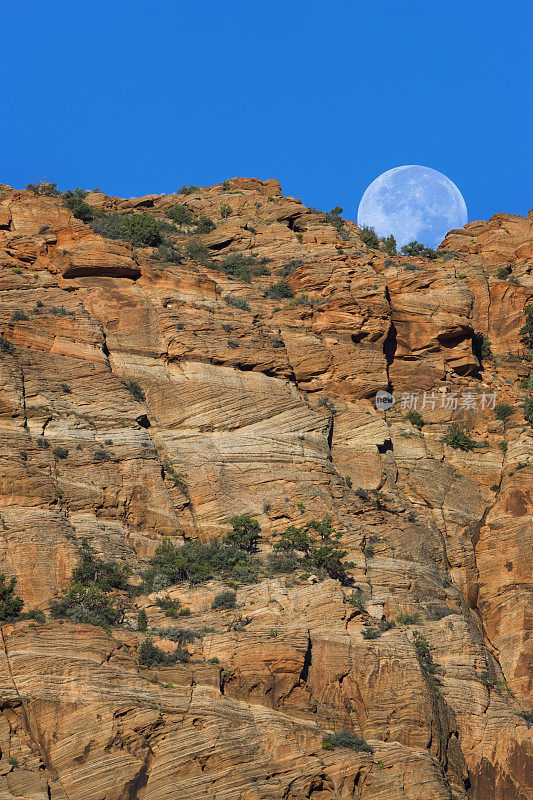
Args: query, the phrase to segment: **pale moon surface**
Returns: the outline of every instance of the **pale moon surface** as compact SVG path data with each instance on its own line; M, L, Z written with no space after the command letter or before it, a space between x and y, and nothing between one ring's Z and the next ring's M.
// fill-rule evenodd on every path
M394 234L398 248L411 241L415 240L432 247L437 247L449 230L462 227L468 220L466 204L458 188L443 174L431 168L415 165L407 165L394 168L383 173L371 183L364 193L358 208L357 224L360 228L365 225L373 227L378 236L383 237Z

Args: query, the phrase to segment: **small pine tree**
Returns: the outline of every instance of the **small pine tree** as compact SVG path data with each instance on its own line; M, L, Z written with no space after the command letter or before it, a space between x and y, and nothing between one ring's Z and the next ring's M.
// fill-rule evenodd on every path
M384 239L384 244L386 253L390 256L393 256L397 254L397 245L395 237L392 234Z

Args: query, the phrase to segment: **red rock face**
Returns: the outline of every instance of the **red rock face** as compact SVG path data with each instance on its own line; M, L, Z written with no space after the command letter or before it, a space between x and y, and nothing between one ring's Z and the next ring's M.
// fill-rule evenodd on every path
M239 800L341 798L404 800L524 800L531 796L530 670L533 434L522 409L533 382L527 348L519 333L532 297L533 221L504 213L448 234L436 261L389 256L362 244L358 228L284 197L278 181L236 178L209 188L189 187L189 194L123 199L92 192L85 198L98 213L150 215L167 223L164 236L182 258L166 263L169 251L101 237L63 206L61 199L0 187L0 571L15 579L26 608L45 611L45 623L20 618L3 622L1 643L0 782L5 798L132 800L216 797ZM85 538L103 559L128 563L136 587L159 543L224 537L235 514L249 514L261 524L259 579L250 585L236 580L236 607L215 611L212 600L229 585L218 579L119 593L125 610L122 623L110 629L49 617L50 602L68 587ZM351 565L345 585L321 572L267 570L267 558L284 529L329 517ZM154 645L171 654L184 636L185 663L145 666L138 659L147 634L137 629L137 613L143 608ZM178 203L216 223L211 233L196 234L193 224L170 223L164 212ZM323 736L336 730L362 737L370 747L323 749ZM446 443L452 421L467 427L476 446L462 451ZM396 406L384 414L373 406L377 390L394 391ZM164 596L191 613L167 617L156 601ZM511 406L507 420L497 419L494 402ZM420 655L426 641L431 662Z

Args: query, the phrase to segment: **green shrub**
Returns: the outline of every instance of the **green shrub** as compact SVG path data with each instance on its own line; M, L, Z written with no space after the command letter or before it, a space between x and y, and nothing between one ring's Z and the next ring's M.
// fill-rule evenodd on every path
M373 249L379 249L381 243L379 238L375 232L374 228L369 226L364 225L360 230L359 237L365 245Z
M114 561L105 562L97 558L94 550L84 538L80 547L80 562L72 572L70 587L49 605L53 617L66 617L77 623L84 623L106 627L123 622L124 610L120 602L108 595L111 590L124 590L128 589L127 578L131 571L127 566Z
M437 258L437 253L434 249L430 248L425 245L414 240L405 245L401 248L401 252L406 255L413 257L417 257L431 259Z
M20 616L23 606L23 600L14 593L15 587L18 580L14 577L10 578L6 584L6 575L2 573L0 575L0 621L3 622L14 619Z
M300 528L293 526L288 527L274 546L274 551L281 552L301 553L299 560L299 566L307 571L316 570L322 570L330 576L344 582L347 578L346 570L354 565L350 562L343 562L346 552L335 547L334 540L339 538L340 534L335 533L331 527L331 521L328 517L319 522L312 520Z
M215 596L211 605L212 609L225 609L227 610L236 608L236 593L231 590L225 590Z
M144 576L146 586L150 588L160 583L162 578L166 581L166 585L175 584L181 581L187 580L195 584L204 582L214 577L226 578L236 578L242 582L251 583L257 579L257 566L249 560L249 554L238 547L222 543L216 540L205 543L194 541L188 542L180 546L175 546L169 539L165 539L157 548L154 556L150 561L150 566Z
M235 280L239 280L243 282L251 282L252 274L251 266L259 264L259 260L253 256L246 256L241 253L236 253L228 256L218 263L218 267L222 272L230 278Z
M181 263L182 259L181 253L175 245L171 243L166 242L159 245L157 251L157 258L163 262L176 264Z
M523 408L525 420L533 426L533 397L529 397L525 399L523 404Z
M300 560L295 552L278 552L274 551L267 554L267 565L272 572L284 574L290 574L294 572L300 564Z
M345 480L346 485L350 488L352 488L352 480L350 476L345 476L344 480Z
M138 663L143 666L150 667L158 665L167 666L171 666L177 662L186 663L190 661L190 657L187 652L178 647L174 653L168 654L153 644L153 640L147 637L141 645L139 649L139 654Z
M60 459L66 459L68 456L69 450L66 448L61 446L57 446L52 451L55 458Z
M346 597L347 602L362 611L364 611L364 598L362 588L358 588L352 591L350 595Z
M197 191L198 191L198 187L192 184L187 186L183 185L178 191L179 196L180 195L189 195Z
M229 521L233 530L224 537L224 542L230 545L233 545L249 553L257 552L257 546L260 536L260 527L259 523L247 514L235 516Z
M498 445L499 449L505 454L507 451L508 447L508 443L506 441L502 441L498 443Z
M55 307L57 306L52 306L49 310L51 314L55 316L62 317L71 316L73 312L69 312L63 307L65 306Z
M212 219L202 214L199 218L194 220L192 224L196 229L196 234L206 234L212 232L216 227L216 226Z
M1 351L7 354L12 354L14 351L14 347L12 343L2 335L0 335L0 351Z
M165 211L165 215L170 219L179 224L189 224L193 221L193 216L192 212L188 208L188 207L182 204L176 204Z
M475 333L473 339L473 348L475 353L480 360L488 359L492 356L491 343L487 336L481 333Z
M379 638L381 636L381 632L379 629L370 627L364 629L362 633L363 638L367 640L371 640Z
M419 429L420 429L424 426L425 422L423 417L420 413L415 410L410 410L406 415L406 419L413 425Z
M22 618L25 619L33 620L40 623L44 623L46 621L46 617L43 611L38 609L30 609L22 614L21 615Z
M326 734L323 736L322 745L324 749L334 749L338 747L348 748L357 752L373 753L373 748L362 738L349 731L335 732L337 733Z
M156 247L162 243L163 239L158 222L153 216L146 214L109 214L97 216L91 223L93 230L97 233L107 238L124 240L130 242L133 246L144 247L148 246Z
M105 593L113 589L128 590L128 577L131 571L127 565L114 561L103 561L96 556L96 550L83 538L79 549L80 561L73 571L71 578L72 582L88 587L94 586Z
M434 663L431 651L433 649L425 636L417 631L415 631L413 635L413 641L419 662L422 668L427 674L432 675L436 673L437 669L437 665Z
M398 624L410 625L421 624L422 620L420 614L416 613L415 614L401 613L396 620Z
M507 279L511 272L511 268L507 266L508 267L499 267L497 271L497 278L501 280L503 280Z
M67 384L66 383L62 383L60 386L60 390L64 393L66 394L70 394L72 391L71 387Z
M531 303L526 306L524 311L525 315L525 323L519 332L522 342L529 348L533 348L533 303Z
M231 206L226 203L222 203L220 207L220 212L222 219L226 219L231 215L232 211Z
M251 310L249 305L243 298L230 296L231 295L227 295L222 298L227 304L240 310L247 311L251 313Z
M511 417L513 413L513 409L511 405L503 403L500 403L495 406L495 418L499 420L506 421L510 417Z
M373 545L369 544L364 547L363 552L363 553L366 558L370 558L374 557L375 550L374 549Z
M277 270L276 269L276 274L281 277L286 278L293 274L304 262L300 259L291 259L289 262Z
M137 615L137 629L142 632L147 631L148 625L147 613L146 613L145 609L140 609Z
M57 188L57 184L45 181L41 179L41 180L34 184L29 183L26 188L32 191L36 194L44 196L57 197L61 195L61 191Z
M528 727L533 724L533 710L524 710L526 711L521 711L515 713L520 717L527 722Z
M264 294L265 298L278 300L277 299L293 298L294 294L289 284L285 281L281 281L277 283L272 285L265 290Z
M191 240L185 247L185 255L192 260L204 264L208 264L211 259L209 251L204 244L195 240Z
M467 429L462 427L456 423L452 423L442 441L446 444L454 449L459 449L463 451L469 451L474 449L477 443L471 438Z
M146 398L145 394L142 388L138 382L134 380L131 380L124 382L124 388L129 391L137 402L143 402Z
M219 664L220 662L217 656L208 659L208 663L215 664Z
M17 309L13 312L12 317L11 316L12 321L28 321L29 319L25 312L19 309Z
M62 194L63 205L72 211L73 215L78 219L86 223L92 221L96 215L95 209L84 200L88 192L76 187L74 191L68 190Z
M107 461L111 459L111 455L108 451L103 448L102 448L95 453L94 457L94 461L96 462L100 462Z
M55 618L66 617L77 623L85 623L97 626L107 627L117 624L123 620L124 611L114 605L114 601L103 591L96 586L84 586L75 582L56 600L51 601L50 606L51 615Z

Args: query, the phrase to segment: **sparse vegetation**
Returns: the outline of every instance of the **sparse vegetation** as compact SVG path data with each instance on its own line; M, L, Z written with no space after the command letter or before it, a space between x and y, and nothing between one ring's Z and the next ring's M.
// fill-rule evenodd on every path
M350 731L341 731L323 735L322 744L323 749L332 750L339 747L344 748L348 748L357 752L373 753L373 748L363 738L356 735Z
M137 615L137 629L142 632L147 631L148 625L147 613L146 613L145 609L140 609Z
M205 265L210 263L211 259L208 248L201 242L193 240L188 242L185 248L185 255L192 260Z
M232 295L227 295L223 297L223 298L226 303L231 306L244 311L251 312L250 306L243 298L231 296Z
M326 518L321 521L312 520L301 527L289 526L274 546L274 552L298 554L298 566L308 571L316 571L324 573L343 582L347 579L347 569L353 567L353 563L342 561L348 553L335 547L335 541L342 535L332 530L331 519Z
M196 186L191 184L192 185L182 185L182 187L178 190L178 194L181 195L188 195L192 194L197 191L199 187Z
M451 423L446 434L443 438L443 442L454 449L458 449L464 451L470 451L474 449L476 445L475 440L471 438L467 429L456 423Z
M286 278L293 274L304 262L300 259L291 259L289 262L277 270L276 269L276 274L283 278Z
M437 671L437 666L433 660L431 651L432 649L426 637L418 631L414 631L413 636L413 642L420 665L425 673L429 675L434 675Z
M95 218L96 214L95 209L91 205L86 202L85 198L89 192L77 187L74 191L68 189L62 196L64 206L70 209L76 218L86 223L90 222Z
M497 278L501 280L506 280L511 273L511 268L507 266L508 267L499 267L497 271Z
M404 254L409 256L429 259L433 259L437 258L437 253L434 249L430 248L423 244L415 240L410 242L406 245L402 246L401 251Z
M143 402L146 398L145 394L142 388L138 382L134 380L131 380L124 382L124 388L128 390L137 402Z
M233 517L230 521L233 530L224 537L224 542L229 545L235 546L246 552L251 553L256 552L258 543L260 536L260 527L259 523L247 514Z
M524 311L525 315L525 323L519 331L522 343L523 342L527 348L533 348L533 303L531 303L526 306Z
M475 333L473 339L473 348L475 353L480 360L484 360L489 358L492 356L491 343L487 336L481 333Z
M228 203L223 203L220 207L220 214L222 218L222 219L226 219L231 215L232 211L231 207Z
M397 245L395 237L392 234L387 237L383 239L384 247L385 251L389 256L393 256L397 254Z
M27 321L30 319L29 318L23 310L17 309L13 312L11 319L13 321Z
M264 294L265 298L272 299L289 299L294 297L294 294L289 284L285 281L281 281L272 285L265 290Z
M523 409L525 420L533 426L533 397L529 397L525 399L522 407Z
M511 417L513 413L513 409L511 405L504 403L500 403L495 406L495 419L505 421Z
M194 220L192 224L196 229L196 233L200 235L203 234L207 234L213 231L216 227L214 221L205 215L201 215L200 217Z
M423 417L417 410L411 410L406 414L406 418L409 422L420 430L424 426L425 422Z
M80 562L72 573L70 586L55 600L50 603L51 616L56 618L65 617L77 623L86 623L107 628L123 621L124 609L120 602L109 593L116 590L128 590L127 579L131 570L125 565L112 561L108 562L100 560L85 538L80 546Z
M158 221L152 216L148 214L113 214L101 214L92 220L91 225L94 231L107 238L124 240L137 247L156 247L164 242Z
M68 456L69 450L66 448L62 446L58 446L53 449L53 454L56 459L60 459L62 460L67 458Z
M14 350L14 347L12 343L2 335L0 335L0 351L7 354L13 354Z
M397 616L396 622L399 624L410 625L421 624L422 620L420 614L416 613L414 614L402 613Z
M381 242L375 231L373 227L368 226L364 225L360 230L359 237L366 246L375 249L379 249Z
M193 214L186 205L180 204L176 204L165 211L166 216L177 224L190 224L193 219Z
M226 590L216 595L212 602L211 609L217 610L221 609L225 610L234 609L236 606L236 593L231 590Z
M153 640L148 636L139 647L139 656L138 661L139 665L149 667L158 666L171 666L178 662L181 663L186 663L190 661L190 657L188 653L179 646L173 653L166 653L153 644Z
M18 580L14 577L10 578L6 583L6 575L2 573L0 575L0 622L6 622L15 619L21 615L23 604L23 600L15 594L15 587Z

